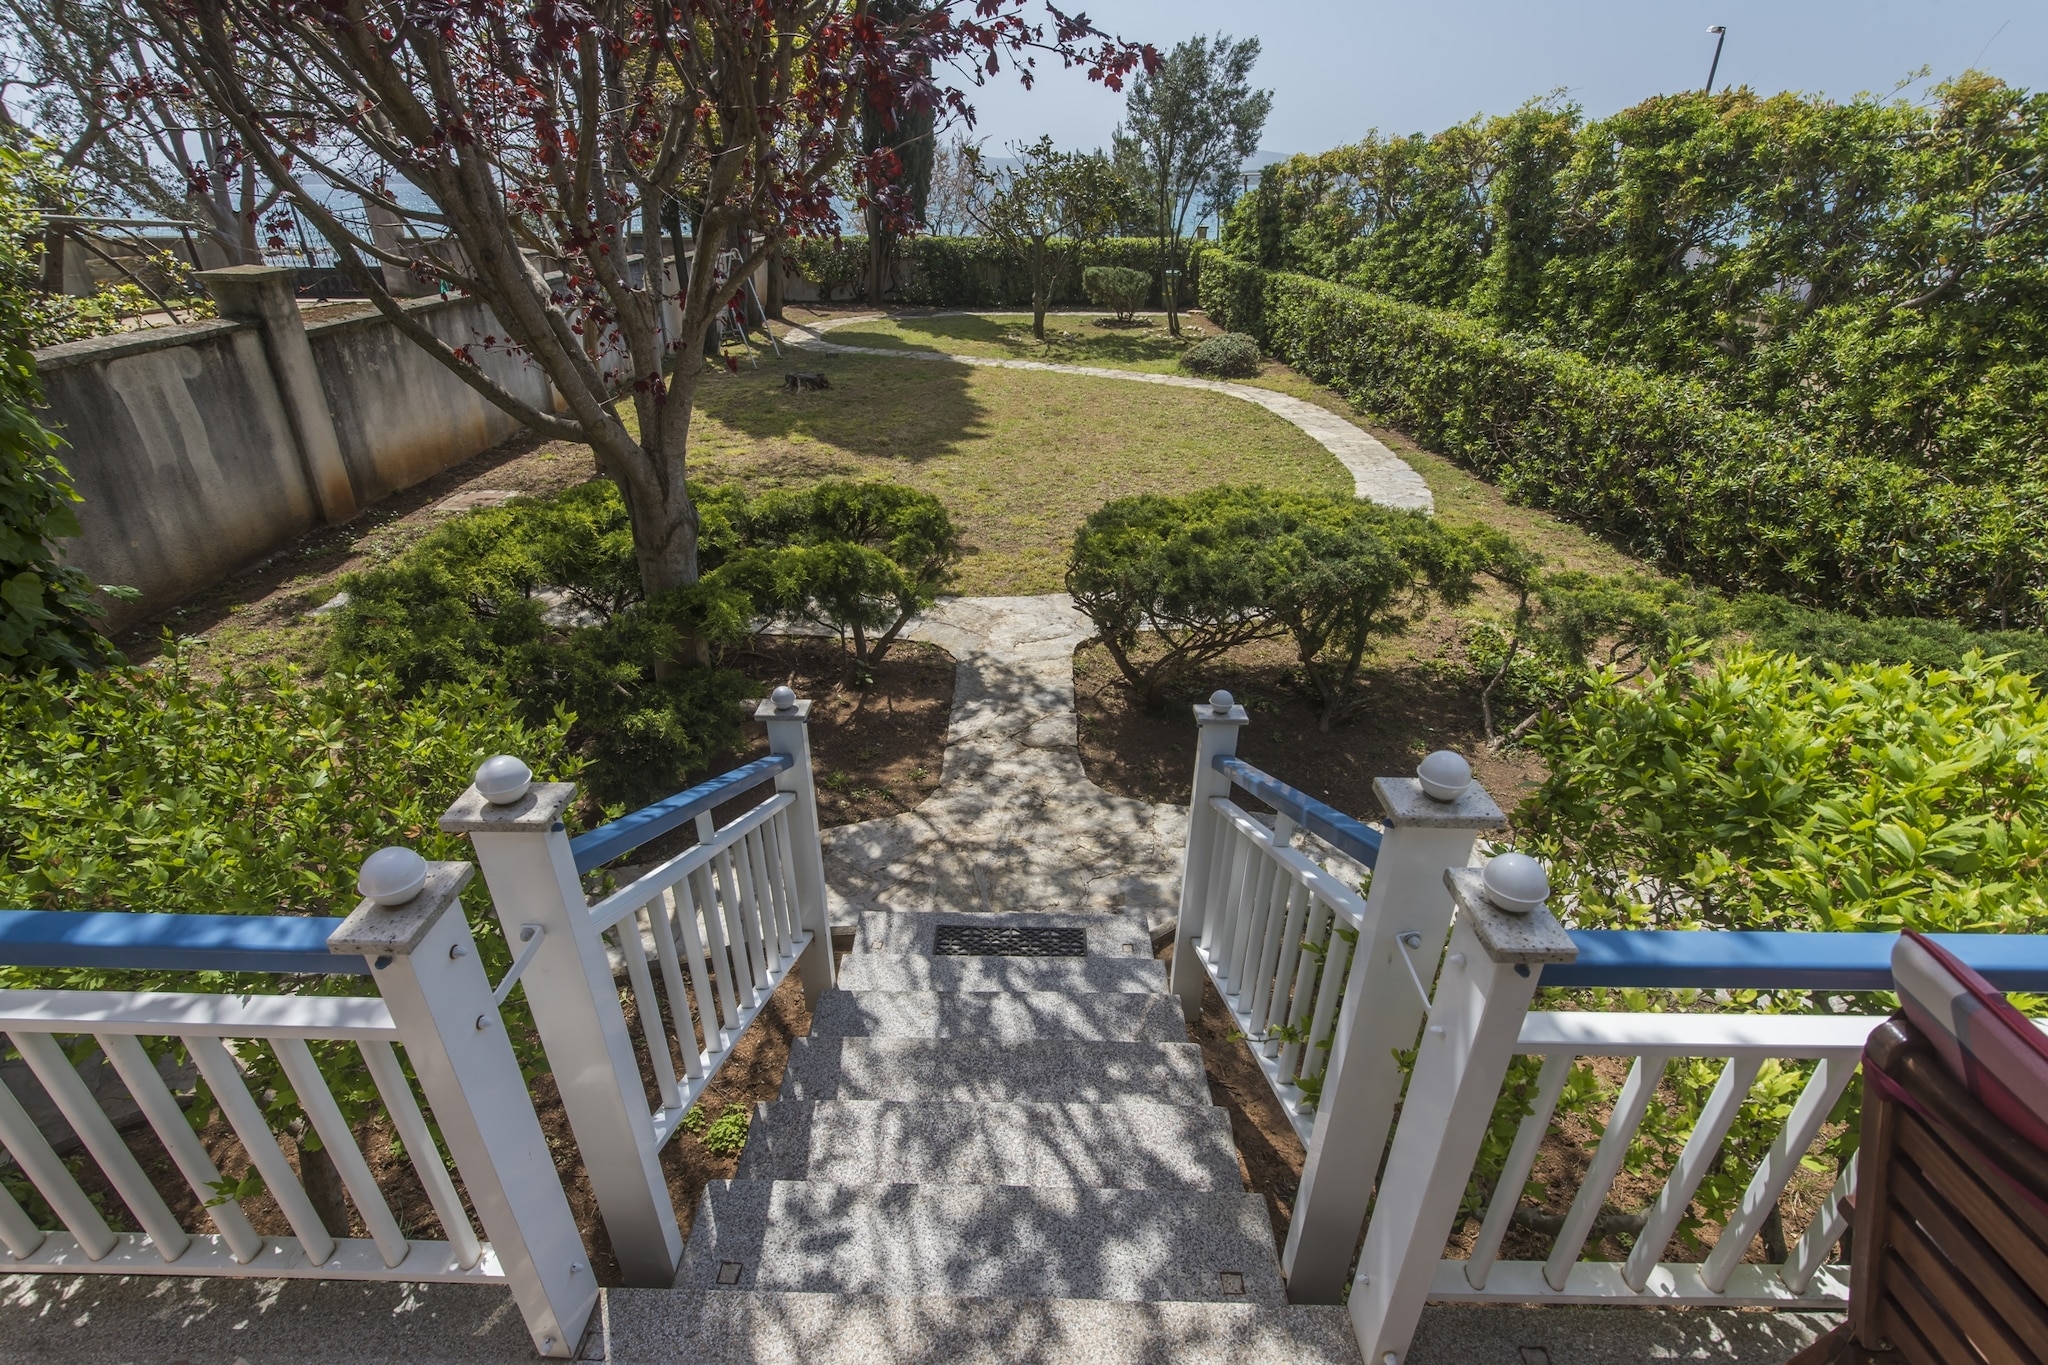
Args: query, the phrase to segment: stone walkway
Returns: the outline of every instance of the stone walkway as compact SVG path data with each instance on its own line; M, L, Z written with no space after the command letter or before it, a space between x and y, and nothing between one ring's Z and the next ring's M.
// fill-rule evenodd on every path
M945 646L959 662L940 789L913 811L824 831L825 862L834 923L851 924L862 910L1079 911L1127 915L1154 926L1176 913L1184 810L1110 795L1088 780L1079 758L1072 655L1093 630L1063 593L1040 597L946 598L904 632L906 637Z
M929 362L947 362L980 367L1041 371L1210 391L1254 403L1298 428L1339 460L1353 476L1356 497L1388 506L1433 511L1433 496L1424 479L1389 448L1342 417L1305 400L1252 385L1112 368L890 348L849 346L827 341L824 334L834 329L883 319L882 313L831 319L812 328L791 324L782 338L794 347L823 353L850 354ZM944 313L919 316L955 316Z

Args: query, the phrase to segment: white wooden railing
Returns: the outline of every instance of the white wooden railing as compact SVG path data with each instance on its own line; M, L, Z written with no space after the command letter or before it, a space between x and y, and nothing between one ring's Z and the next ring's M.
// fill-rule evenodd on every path
M442 819L441 829L470 836L509 944L528 958L527 997L627 1284L665 1288L674 1281L683 1243L658 1155L783 980L795 971L811 1001L832 983L833 972L807 726L810 704L779 687L755 714L768 728L770 755L571 840L561 819L576 791L571 783L536 783L514 758L492 759ZM583 876L686 824L698 841L591 904L583 889ZM712 812L772 784L766 796L720 827ZM630 1021L615 981L623 970Z
M1283 1258L1291 1295L1299 1301L1336 1303L1342 1296L1403 1080L1394 1052L1412 1045L1426 1006L1420 983L1433 978L1452 913L1442 869L1469 862L1479 833L1504 826L1503 814L1455 755L1432 755L1428 786L1419 777L1378 779L1381 828L1369 827L1235 758L1237 738L1249 717L1226 692L1193 709L1200 730L1171 980L1190 1022L1198 1017L1204 980L1213 982L1308 1151ZM1315 839L1371 881L1366 892L1293 845L1303 835ZM1275 811L1270 826L1235 802L1240 789Z
M541 1355L572 1356L596 1301L595 1279L458 901L474 870L466 863L427 864L402 850L389 850L418 873L383 904L367 899L346 921L185 915L14 912L0 918L0 961L21 966L370 973L379 997L41 990L0 990L0 1028L119 1203L98 1207L14 1091L0 1083L0 1143L59 1226L44 1226L18 1200L0 1192L0 1267L13 1272L139 1274L505 1284L512 1292ZM399 1221L313 1052L316 1044L341 1044L359 1053L393 1137L401 1142L442 1235L424 1239ZM190 1198L155 1181L75 1067L67 1048L101 1052L171 1161ZM327 1227L273 1127L302 1125L301 1159L310 1139L329 1154L367 1237L338 1236ZM209 1149L154 1059L186 1055L235 1139ZM220 1167L230 1157L245 1158L290 1234L260 1234ZM270 1049L292 1094L297 1118L267 1108L247 1078L259 1050ZM121 1210L139 1231L116 1231ZM483 1229L466 1212L457 1177Z

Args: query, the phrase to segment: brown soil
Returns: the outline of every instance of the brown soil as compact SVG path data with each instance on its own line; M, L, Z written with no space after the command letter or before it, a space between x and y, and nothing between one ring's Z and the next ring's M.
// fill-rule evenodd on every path
M1098 644L1084 645L1075 656L1080 752L1090 780L1118 795L1171 804L1186 801L1197 734L1190 706L1223 688L1250 712L1250 723L1240 732L1238 752L1247 762L1359 819L1373 820L1380 814L1371 783L1378 776L1411 774L1426 753L1447 747L1464 755L1495 800L1508 812L1546 776L1542 762L1524 748L1493 749L1485 741L1476 671L1464 662L1456 617L1439 611L1367 663L1364 683L1373 703L1361 716L1320 733L1311 694L1298 679L1290 645L1269 641L1242 647L1202 667L1154 714L1136 705L1108 653Z

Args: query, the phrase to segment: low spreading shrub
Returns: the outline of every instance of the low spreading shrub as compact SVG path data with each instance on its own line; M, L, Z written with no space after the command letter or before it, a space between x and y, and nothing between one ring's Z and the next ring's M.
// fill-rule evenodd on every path
M1201 297L1213 320L1256 337L1269 352L1428 446L1471 464L1515 500L1558 511L1620 540L1637 554L1729 590L1777 593L1806 604L1900 617L1947 617L1981 629L2039 628L2048 622L2048 479L2037 474L2009 484L1962 485L1902 462L1840 454L1819 441L1722 406L1698 383L1596 361L1499 333L1469 318L1287 273L1265 272L1211 251L1203 258Z
M1136 312L1144 307L1152 290L1151 276L1147 272L1115 266L1089 266L1083 270L1083 290L1092 306L1111 310L1119 322L1131 322Z
M1204 339L1188 349L1179 360L1180 367L1192 373L1213 377L1242 378L1255 376L1259 372L1261 359L1258 343L1250 336L1235 331Z
M573 716L572 741L587 760L589 789L604 804L640 804L671 792L739 740L738 700L751 690L746 679L728 669L674 664L697 650L744 639L754 605L742 594L707 581L644 601L624 505L610 481L594 481L551 497L472 512L442 524L386 566L347 576L342 584L350 599L333 617L328 654L335 666L385 670L407 691L497 676L533 721L561 712ZM704 560L719 563L737 544L732 498L704 489L699 502Z
M1066 580L1070 592L1141 705L1162 706L1168 689L1200 664L1240 645L1268 638L1290 638L1325 730L1354 713L1366 701L1359 688L1362 661L1374 638L1401 632L1429 600L1463 598L1481 561L1471 539L1426 516L1334 495L1293 494L1258 488L1217 487L1181 498L1147 495L1110 502L1090 517L1076 535Z
M768 492L745 510L742 535L747 547L707 578L707 582L747 594L758 613L808 621L835 631L862 669L878 663L912 616L931 605L960 557L959 537L942 503L933 495L887 483L829 481L804 490Z

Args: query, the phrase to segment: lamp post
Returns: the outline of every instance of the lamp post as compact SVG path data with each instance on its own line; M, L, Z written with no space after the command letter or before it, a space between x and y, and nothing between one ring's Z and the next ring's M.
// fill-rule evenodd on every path
M1726 34L1726 25L1709 26L1707 32L1716 36L1716 43L1705 88L1707 93L1711 95Z

